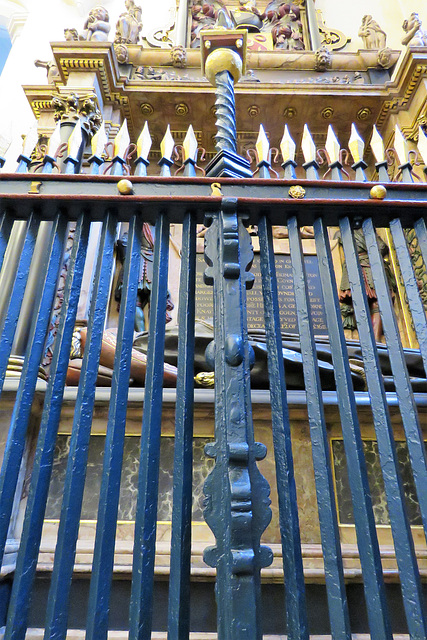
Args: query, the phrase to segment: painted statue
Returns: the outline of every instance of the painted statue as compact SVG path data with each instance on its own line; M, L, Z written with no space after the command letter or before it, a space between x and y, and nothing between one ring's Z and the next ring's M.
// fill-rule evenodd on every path
M135 331L141 332L146 329L144 310L149 310L153 277L154 245L154 227L144 222L142 231L140 271L138 285L136 314L135 315ZM124 263L128 237L126 232L117 242L117 251L119 262ZM115 299L120 304L123 281L123 268L118 278L118 282L115 293ZM172 318L170 314L174 307L168 291L166 311L166 323L170 322Z
M266 7L264 15L264 25L262 31L266 32L270 31L272 35L274 49L287 50L304 50L302 24L300 18L300 8L294 4L284 3L277 0L272 0Z
M371 316L374 334L376 341L379 342L383 334L382 327L382 323L379 311L378 301L368 256L366 243L364 235L361 229L354 230L354 238L362 273ZM346 263L344 261L339 291L339 297L344 329L353 330L357 329L356 319L355 318L350 285ZM395 279L388 261L389 247L378 235L377 238L380 252L383 258L385 270L391 294L393 298L397 288ZM340 237L338 242L342 243Z

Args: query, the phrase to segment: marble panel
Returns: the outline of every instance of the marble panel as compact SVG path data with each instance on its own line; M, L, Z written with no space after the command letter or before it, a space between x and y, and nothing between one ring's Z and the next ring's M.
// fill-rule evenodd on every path
M140 441L139 437L131 435L125 437L124 453L118 514L118 521L133 521L135 517L137 500ZM81 516L82 520L96 520L100 490L105 442L105 435L92 435L89 448L87 471ZM70 443L70 435L60 434L57 439L53 467L45 518L49 520L54 520L60 517L62 494ZM170 521L172 512L174 437L167 436L161 438L161 447L159 481L158 521ZM204 455L204 446L211 438L194 438L193 455L194 460L193 483L193 512L192 519L197 522L203 520L202 512L203 506L203 482L215 462Z
M363 440L363 445L373 506L375 521L377 525L389 525L390 523L377 443L375 440ZM354 524L354 518L343 441L339 439L332 439L332 446L335 482L340 524ZM396 449L399 466L404 488L409 519L411 525L416 526L422 525L421 517L411 467L407 445L405 441L397 441Z

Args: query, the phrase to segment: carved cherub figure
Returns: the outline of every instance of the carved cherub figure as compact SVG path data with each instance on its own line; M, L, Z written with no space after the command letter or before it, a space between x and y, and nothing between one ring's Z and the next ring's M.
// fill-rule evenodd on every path
M380 27L378 23L373 19L371 15L364 15L358 34L362 38L363 44L365 49L383 49L386 45L386 41L387 35Z
M110 30L109 15L106 9L101 6L97 6L91 10L85 23L83 32L79 38L80 40L93 41L107 41L108 34Z
M405 35L402 40L402 44L409 46L416 47L422 47L427 46L427 33L421 29L422 23L417 12L413 12L409 18L410 19L405 20L402 26L403 30L405 31Z

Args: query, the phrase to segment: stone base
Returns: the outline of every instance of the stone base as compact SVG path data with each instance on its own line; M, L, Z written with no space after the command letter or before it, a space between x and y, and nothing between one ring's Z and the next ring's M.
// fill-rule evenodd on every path
M244 158L233 152L226 150L220 150L206 167L206 177L219 177L250 178L252 177L252 173L249 162Z

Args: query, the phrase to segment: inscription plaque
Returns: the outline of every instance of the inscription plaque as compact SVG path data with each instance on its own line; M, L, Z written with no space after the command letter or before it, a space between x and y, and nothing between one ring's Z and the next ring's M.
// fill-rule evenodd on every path
M293 286L293 280L291 260L290 255L276 255L275 259L281 324L282 331L293 334L298 334L297 314ZM310 302L311 317L313 324L313 330L316 335L328 335L318 266L317 256L304 255L307 278L307 283ZM255 255L251 271L255 277L253 288L247 292L247 313L249 330L265 329L259 253ZM196 267L196 318L211 321L213 317L213 289L204 284L203 275L206 265L203 255L198 253Z

